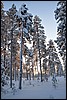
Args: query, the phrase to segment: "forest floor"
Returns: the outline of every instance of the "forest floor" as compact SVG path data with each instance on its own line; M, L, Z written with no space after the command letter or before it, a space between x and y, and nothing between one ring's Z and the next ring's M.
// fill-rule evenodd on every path
M21 90L17 87L19 87L19 82L17 79L16 83L13 79L13 83L15 83L15 86L12 90L9 85L4 87L4 88L6 92L5 93L1 93L1 99L66 99L66 78L63 77L65 76L60 76L62 77L57 77L57 83L55 88L52 84L52 77L50 77L49 76L48 81L46 81L40 82L40 80L34 79L33 81L33 78L30 82L30 80L23 79L22 84L22 89Z

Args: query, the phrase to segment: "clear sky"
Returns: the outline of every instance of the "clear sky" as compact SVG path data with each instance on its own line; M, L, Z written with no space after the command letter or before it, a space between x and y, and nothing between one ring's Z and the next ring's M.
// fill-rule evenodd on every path
M20 8L23 3L25 3L29 10L27 11L30 13L34 16L37 15L42 19L42 24L44 27L46 37L47 35L47 40L51 39L55 40L57 35L57 25L54 14L54 10L56 9L57 5L57 1L3 1L4 3L4 9L7 10L11 7L13 3L16 5L17 10Z

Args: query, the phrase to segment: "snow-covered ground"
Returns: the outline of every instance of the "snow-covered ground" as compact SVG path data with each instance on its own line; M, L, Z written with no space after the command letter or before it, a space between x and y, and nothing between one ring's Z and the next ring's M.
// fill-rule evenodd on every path
M39 83L37 79L33 80L31 80L31 85L29 80L24 80L22 83L22 88L20 91L19 87L18 89L19 83L17 80L15 83L16 88L15 91L16 89L15 94L13 94L13 90L12 89L11 90L9 86L5 86L5 90L6 90L8 91L4 94L1 94L1 99L66 99L66 77L65 79L62 75L62 77L57 77L57 87L55 88L52 84L51 78L52 79L50 76L47 83L46 81L40 82L40 81L39 79Z

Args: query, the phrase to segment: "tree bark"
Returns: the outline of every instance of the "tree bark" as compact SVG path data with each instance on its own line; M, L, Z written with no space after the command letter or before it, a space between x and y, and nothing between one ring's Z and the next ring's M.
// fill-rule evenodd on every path
M21 37L21 41L20 54L20 76L19 85L19 89L23 88L22 87L21 84L22 86L22 62L23 58L22 60L23 51L22 53L23 41L23 31L22 29Z
M33 56L32 59L32 71L33 81L34 79L34 75L33 64Z
M40 53L39 42L39 38L38 39L38 43L39 55L40 66L41 78L41 83L42 81L42 74L41 63ZM38 32L38 37L39 37L39 33Z
M28 81L28 71L26 66L26 75Z
M12 88L12 56L13 46L12 48L13 41L12 43L13 35L13 29L11 32L11 61L10 72L10 88Z
M16 82L16 64L15 62L15 65L14 76Z

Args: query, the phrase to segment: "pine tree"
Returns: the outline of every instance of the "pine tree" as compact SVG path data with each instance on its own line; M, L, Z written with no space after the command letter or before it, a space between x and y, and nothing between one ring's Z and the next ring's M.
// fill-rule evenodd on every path
M36 15L34 18L34 26L33 24L35 32L35 36L33 37L33 41L35 41L34 44L34 48L38 49L37 50L38 58L40 67L41 77L41 83L42 81L42 64L41 60L43 57L42 51L43 53L45 49L45 41L46 37L43 29L45 28L41 25L41 19ZM39 55L38 53L39 51Z
M17 10L16 11L16 6L13 4L11 8L9 9L10 10L5 12L7 13L9 20L9 26L8 24L9 28L8 31L9 35L9 39L11 42L10 41L9 46L12 46L10 47L11 49L10 48L11 56L11 60L10 73L10 86L12 89L12 75L13 61L13 49L14 43L12 43L16 40L13 39L15 32L14 32L16 29L18 25L17 25L15 17L14 19L14 14L15 14ZM13 42L13 40L14 40L14 41Z
M7 84L7 81L6 81L8 78L7 69L8 69L7 65L7 61L6 60L8 55L7 54L7 48L6 50L7 46L7 22L6 24L7 20L6 19L7 17L4 10L3 11L4 6L2 1L1 3L1 85L3 86Z
M58 32L57 35L57 39L55 41L57 44L57 46L59 50L60 55L62 58L65 71L66 71L66 1L58 1L56 10L54 11L55 15L55 19L56 19L58 24L57 31Z
M48 41L50 42L46 45L49 46L47 48L47 52L48 56L47 54L48 58L48 62L49 61L48 65L50 66L50 72L51 76L52 74L56 74L55 67L56 66L57 66L57 70L59 70L60 67L58 66L61 64L60 60L58 56L58 54L54 45L54 42L51 40Z
M32 14L28 13L27 12L28 8L26 8L26 4L22 4L22 5L19 10L20 11L17 11L16 15L15 15L17 19L17 20L19 23L19 25L21 33L21 42L20 55L20 78L19 85L19 89L21 89L22 77L22 61L23 59L22 60L23 50L22 49L24 44L23 41L23 36L27 39L29 39L29 34L28 34L30 27L32 23L30 22L32 22L31 17L32 19Z
M5 25L6 27L5 18L5 11L3 9L4 6L2 2L1 3L1 52L3 53L4 57L4 68L5 66L5 60L6 54L5 56L6 52L6 29Z

